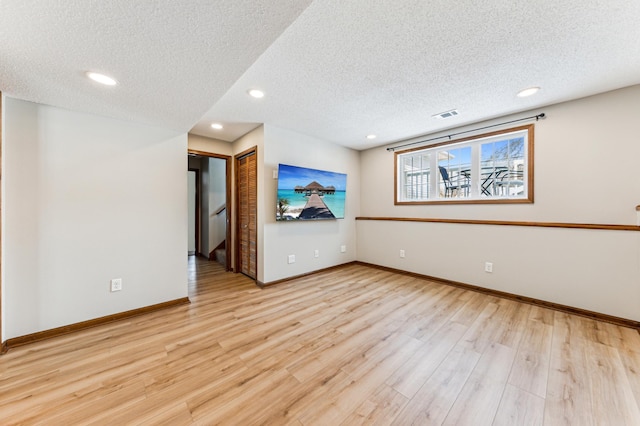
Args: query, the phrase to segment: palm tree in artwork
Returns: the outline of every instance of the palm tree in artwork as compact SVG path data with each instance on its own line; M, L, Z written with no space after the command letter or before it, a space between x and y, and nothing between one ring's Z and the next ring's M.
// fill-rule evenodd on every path
M277 208L277 212L280 219L284 219L285 212L286 213L289 209L289 200L285 198L280 198L278 199Z

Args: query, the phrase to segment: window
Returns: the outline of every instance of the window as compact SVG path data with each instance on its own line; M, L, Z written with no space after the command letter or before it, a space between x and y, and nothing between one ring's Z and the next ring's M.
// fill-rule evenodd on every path
M529 125L463 139L395 153L396 169L396 185L395 198L396 204L471 203L533 203L533 125Z

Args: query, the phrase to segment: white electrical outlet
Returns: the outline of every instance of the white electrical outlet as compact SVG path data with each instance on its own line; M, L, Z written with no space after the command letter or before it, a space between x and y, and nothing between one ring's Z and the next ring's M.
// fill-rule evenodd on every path
M319 250L315 249L317 250L314 250L314 257L317 258L320 256Z
M345 253L347 250L347 246L345 245L341 245L340 250L341 253Z
M288 255L288 263L291 264L295 263L296 260L295 255L291 254L293 255Z
M405 258L405 250L400 250L400 258Z
M494 272L493 271L493 263L489 262L485 262L485 272L490 273Z
M122 279L120 278L115 278L117 279L112 279L110 282L110 286L111 292L121 291L122 289Z

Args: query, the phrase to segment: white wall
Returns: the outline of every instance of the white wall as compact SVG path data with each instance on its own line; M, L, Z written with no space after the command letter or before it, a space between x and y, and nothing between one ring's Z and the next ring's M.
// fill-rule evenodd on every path
M265 283L349 262L356 259L355 217L359 214L360 191L359 162L359 152L310 137L265 124L232 143L232 154L236 155L252 148L257 148L258 175L257 190L258 229L257 280ZM273 171L277 169L279 163L294 165L338 172L347 174L347 198L345 218L334 221L284 223L275 221L275 209L277 194L277 180L273 178ZM230 155L223 151L227 146L207 139L189 135L189 148L206 152ZM287 264L288 254L296 254L297 263ZM235 216L232 220L232 240L235 241ZM340 253L340 245L347 245L346 253ZM314 259L313 254L316 249L320 251L320 257ZM232 179L232 194L235 199L235 181Z
M6 98L3 147L3 241L2 260L5 338L11 338L187 296L187 164L186 159L187 135L117 120ZM122 292L109 293L109 280L113 278L123 278Z
M189 133L188 136L188 149L192 150L201 151L207 153L213 153L231 156L233 153L232 143L205 137Z
M200 215L200 246L198 249L198 253L206 257L208 257L211 250L209 243L209 236L210 232L209 225L209 212L210 180L211 182L208 158L204 157L199 159L200 171L200 195L201 197L200 202L201 206Z
M356 216L418 217L625 224L636 224L635 206L640 204L640 180L635 176L640 150L634 123L640 107L640 85L621 90L495 120L502 121L544 111L548 118L535 124L535 203L526 205L467 205L393 206L393 155L382 148L359 152L269 125L257 129L230 144L189 135L189 148L228 156L258 146L258 280L265 283L357 260L473 284L640 321L640 234L632 232L369 221L355 221ZM3 338L10 338L186 296L187 198L186 160L187 136L161 129L6 98L3 146ZM275 222L277 180L271 175L280 163L347 173L346 219L314 222ZM124 291L109 293L109 278L124 279ZM494 274L483 273L484 261L494 262ZM287 255L296 254L297 262L287 265ZM398 258L399 249L406 250L406 259ZM340 245L347 245L347 253L340 253ZM320 258L312 257L317 248Z
M224 205L226 205L226 161L218 158L208 158L209 168L209 193L208 198L209 202L208 211L209 233L208 237L209 251L214 250L226 237L226 211L216 215L215 213Z
M640 233L634 232L561 229L399 222L357 221L358 260L527 296L630 319L640 320ZM413 217L616 224L636 225L637 216L635 206L640 204L640 180L637 175L640 152L636 128L640 101L640 85L604 94L543 108L492 121L499 122L544 112L549 117L535 124L535 203L523 205L457 205L393 206L394 155L380 147L361 153L362 216ZM494 262L494 272L490 274L484 272L484 261ZM406 250L406 259L399 258L399 249ZM487 122L470 127L479 127L493 122Z
M360 213L360 171L359 152L314 138L265 124L264 137L264 166L258 173L262 182L259 191L263 198L263 208L261 215L264 222L264 238L261 251L264 255L261 280L265 283L349 262L356 260L356 233L355 218ZM273 171L277 171L280 163L347 174L347 184L345 214L345 219L306 222L298 221L276 222L277 179L273 179ZM297 257L294 264L287 264L287 256L293 254ZM346 245L348 250L344 253L340 252L340 245ZM320 254L319 258L314 258L314 250L319 250Z

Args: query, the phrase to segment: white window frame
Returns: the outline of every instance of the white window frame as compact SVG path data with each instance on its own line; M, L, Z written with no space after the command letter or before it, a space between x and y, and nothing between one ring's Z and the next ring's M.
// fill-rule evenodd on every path
M466 203L471 204L516 203L533 203L533 156L534 124L523 126L407 150L395 152L395 205ZM502 142L522 138L521 150L513 157L509 151L511 145L507 144L500 158L482 161L481 156L482 147L497 142ZM454 189L446 189L439 168L444 162ZM414 185L406 178L411 175L420 176L428 181L428 189ZM422 159L418 167L411 161L418 157ZM424 158L428 158L428 167L424 163ZM452 153L459 153L458 158ZM417 191L420 196L413 196Z

